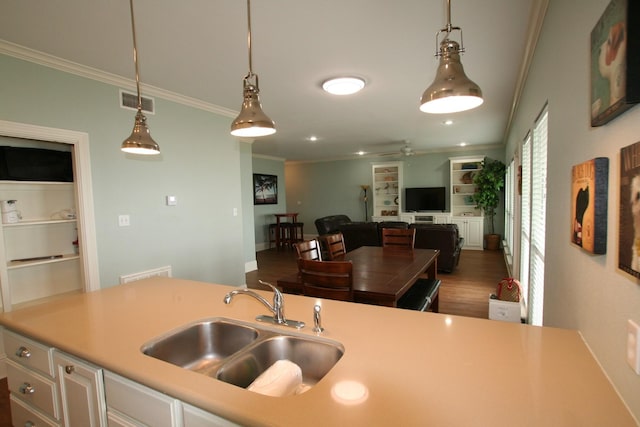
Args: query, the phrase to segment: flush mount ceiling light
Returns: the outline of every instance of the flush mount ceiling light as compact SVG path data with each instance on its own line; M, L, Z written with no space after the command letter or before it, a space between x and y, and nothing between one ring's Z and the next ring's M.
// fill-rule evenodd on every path
M327 92L334 95L348 95L356 93L363 89L365 85L365 81L358 77L338 77L323 81L322 88Z
M250 0L247 0L248 34L248 49L249 69L248 73L243 80L243 102L240 113L231 125L231 134L235 136L244 137L257 137L270 135L276 133L275 123L263 112L259 96L259 91L258 76L252 72L251 26Z
M460 61L460 55L464 50L461 27L452 27L450 18L451 12L450 0L447 0L447 26L436 33L436 52L435 56L440 58L436 76L433 83L424 91L421 100L420 110L427 113L438 114L460 112L478 107L483 103L482 92L478 85L467 77ZM460 44L449 38L453 30L460 31ZM442 33L445 33L445 37L439 44L438 51L438 41Z
M139 69L137 59L137 51L135 27L133 3L133 0L130 0L130 7L133 41L133 54L135 69L135 73L137 92L137 110L133 130L131 134L121 145L121 150L128 153L147 155L153 155L160 154L160 150L159 146L152 138L146 123L146 118L142 111L142 100L140 88Z

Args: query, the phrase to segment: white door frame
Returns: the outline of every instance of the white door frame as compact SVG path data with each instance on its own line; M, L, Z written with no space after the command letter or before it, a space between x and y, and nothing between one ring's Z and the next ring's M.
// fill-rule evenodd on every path
M92 190L91 167L89 149L89 137L87 133L14 122L0 120L0 135L2 136L63 143L71 145L73 156L74 177L77 205L78 237L82 255L82 272L84 280L84 290L88 292L100 289L95 220ZM3 311L10 311L12 305L3 300ZM9 290L4 287L9 285L2 282L2 294L8 295Z

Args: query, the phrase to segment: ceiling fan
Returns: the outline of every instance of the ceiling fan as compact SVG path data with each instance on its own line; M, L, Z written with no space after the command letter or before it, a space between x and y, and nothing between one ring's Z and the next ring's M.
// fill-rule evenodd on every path
M384 153L380 153L379 156L383 157L384 156L413 156L415 153L411 147L409 142L410 141L406 140L402 142L404 145L397 151Z

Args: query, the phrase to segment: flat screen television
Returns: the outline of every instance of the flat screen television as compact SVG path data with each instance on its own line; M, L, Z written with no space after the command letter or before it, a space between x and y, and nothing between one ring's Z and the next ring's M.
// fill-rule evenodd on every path
M446 206L445 197L446 191L446 187L424 187L420 188L405 188L405 209L407 212L434 211L446 211Z

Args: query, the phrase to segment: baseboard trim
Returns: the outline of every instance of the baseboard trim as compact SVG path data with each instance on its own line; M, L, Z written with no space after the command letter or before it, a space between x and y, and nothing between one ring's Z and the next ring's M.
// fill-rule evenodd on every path
M253 261L245 262L245 273L246 273L257 270L258 268L257 264L257 260L251 260Z

